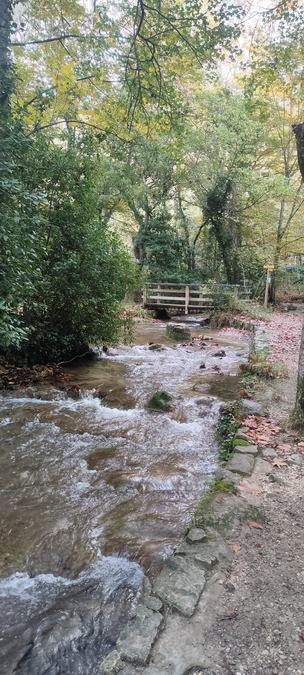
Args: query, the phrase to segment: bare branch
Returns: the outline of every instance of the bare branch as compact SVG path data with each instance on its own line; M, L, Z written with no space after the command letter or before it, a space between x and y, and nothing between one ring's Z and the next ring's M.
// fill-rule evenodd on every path
M11 42L11 46L22 46L35 45L53 42L60 41L68 39L82 39L86 36L83 36L79 34L69 33L68 33L57 36L35 40L19 42Z

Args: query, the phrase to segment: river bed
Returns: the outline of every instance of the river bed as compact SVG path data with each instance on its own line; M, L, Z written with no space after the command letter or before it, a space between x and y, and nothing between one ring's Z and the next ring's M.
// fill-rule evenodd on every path
M237 392L239 364L246 358L248 347L247 339L192 326L192 335L205 334L207 338L203 351L196 342L193 346L174 345L165 338L165 324L157 322L139 324L134 346L114 348L100 359L70 369L74 383L81 386L81 398L74 400L55 388L37 387L33 390L6 393L0 398L1 476L1 563L0 592L2 611L0 620L2 673L24 675L95 674L98 662L115 641L122 624L131 616L141 591L145 574L153 578L165 557L172 551L183 529L190 521L197 501L215 471L217 450L214 435L221 400L232 400ZM173 409L168 413L155 413L146 409L147 400L159 388L173 395ZM162 344L160 351L148 348L150 342ZM220 349L225 349L224 358L212 356Z

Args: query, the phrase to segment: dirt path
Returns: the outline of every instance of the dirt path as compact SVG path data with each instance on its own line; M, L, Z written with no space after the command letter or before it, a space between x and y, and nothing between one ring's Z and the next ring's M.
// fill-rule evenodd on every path
M100 670L104 673L160 675L304 675L304 515L304 443L302 439L284 430L284 422L294 402L299 339L302 319L295 316L275 314L268 323L260 323L258 331L262 332L272 350L272 360L283 362L288 369L289 377L258 388L257 397L270 414L263 417L249 416L245 421L247 438L257 445L252 475L244 477L234 472L237 494L218 494L212 504L212 512L206 519L206 541L185 543L186 556L180 556L178 551L154 589L164 602L163 619L144 667L140 667L133 655L114 669ZM129 644L134 638L135 630L128 635ZM144 621L139 631L146 636Z

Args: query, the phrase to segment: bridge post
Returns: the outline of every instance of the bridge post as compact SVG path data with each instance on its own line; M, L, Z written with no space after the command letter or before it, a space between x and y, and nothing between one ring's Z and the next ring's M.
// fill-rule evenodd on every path
M185 315L187 315L189 310L189 304L190 294L190 290L188 285L186 285L185 288Z

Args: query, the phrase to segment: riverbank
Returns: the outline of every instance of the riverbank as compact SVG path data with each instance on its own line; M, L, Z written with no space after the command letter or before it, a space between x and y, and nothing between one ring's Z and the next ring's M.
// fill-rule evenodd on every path
M257 402L256 414L248 414L243 421L242 436L251 446L240 446L219 475L219 480L232 480L236 494L226 492L214 493L200 523L201 527L190 532L162 571L154 586L154 592L164 603L159 624L151 633L142 621L139 633L134 623L129 626L127 635L129 650L126 654L124 641L100 668L102 673L161 675L179 675L207 673L211 675L304 675L304 627L302 596L304 588L303 561L304 550L302 505L304 482L304 443L300 436L288 430L287 417L292 408L295 394L297 359L302 318L275 313L266 321L256 323L256 338L259 348L270 348L270 361L283 363L288 373L286 378L254 382L254 398ZM138 654L144 633L145 653ZM139 667L140 659L145 659L145 667Z

